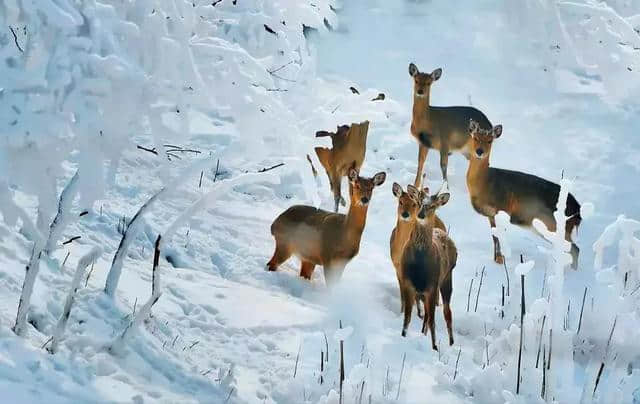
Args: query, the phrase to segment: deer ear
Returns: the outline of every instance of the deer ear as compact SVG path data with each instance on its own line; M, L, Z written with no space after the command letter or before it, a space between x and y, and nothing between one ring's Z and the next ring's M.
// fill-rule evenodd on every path
M437 202L439 206L443 206L444 205L449 201L450 197L450 193L447 192L447 193L438 194L437 198Z
M386 177L386 173L384 172L378 172L373 178L373 182L375 186L379 186L383 184L385 181Z
M500 137L502 133L502 125L496 125L495 127L494 125L493 131L492 131L494 139L496 139Z
M394 182L392 186L392 191L394 196L398 198L402 195L403 191L401 185L397 184L399 183Z
M358 171L354 168L350 168L348 174L348 178L350 182L354 182L357 180L358 176Z
M479 126L477 122L472 119L470 119L469 124L469 132L472 134L476 132Z
M436 81L441 77L442 73L442 69L440 68L436 68L431 74L431 78L432 76L433 81Z
M414 63L410 63L409 66L409 73L413 78L417 73L418 75L419 71L417 67Z
M417 188L413 185L409 184L408 186L407 184L407 192L414 200L419 201L419 192Z

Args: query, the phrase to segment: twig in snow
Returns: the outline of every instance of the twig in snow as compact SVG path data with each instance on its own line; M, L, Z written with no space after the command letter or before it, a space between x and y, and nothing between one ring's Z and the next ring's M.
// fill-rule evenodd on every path
M160 277L158 273L157 274L159 263L160 251L161 235L158 235L155 244L153 263L152 272L152 295L156 295L159 291L160 287Z
M63 242L62 245L66 245L71 243L76 240L81 239L81 236L75 236Z
M474 279L476 278L472 278L472 281L471 279L468 295L467 306L467 310L465 311L469 312L470 304L470 297L473 285Z
M201 188L202 187L202 183L204 171L201 171L199 182L198 188Z
M214 176L213 182L215 183L216 182L219 171L219 164L220 160L218 159L217 158L216 169L214 175Z
M479 286L477 291L477 295L475 305L474 312L477 312L479 297L483 281L483 278L485 270L485 266L484 265L481 272L481 276Z
M536 369L537 369L539 365L539 361L542 343L543 332L546 319L546 315L544 315L543 318L539 336L539 344L537 352L536 363ZM545 362L546 364L546 360L543 354L543 362Z
M344 341L340 339L340 377L339 400L340 404L344 403L343 402L343 384L345 379L344 360L344 353L343 349ZM342 329L342 322L340 319L339 324L339 328Z
M295 365L294 370L293 376L294 380L297 374L297 370L299 359L300 354L301 350L302 343L300 343L298 351L296 357Z
M326 332L323 331L325 342L326 353L325 358L325 359L328 364L329 358L328 341L327 337Z
M155 155L158 155L158 153L156 149L154 148L150 149L140 145L137 145L137 148L141 150L149 152Z
M69 253L68 251L65 257L61 266L61 270L64 269L66 263L70 255L70 251Z
M225 401L226 404L229 400L231 396L235 389L235 387L232 387Z
M52 341L53 340L53 336L51 337L50 337L42 344L41 349L44 349L48 343Z
M269 171L274 169L285 165L284 161L283 163L279 163L270 167L260 169L259 171L258 169L258 173L261 173Z
M405 362L406 358L406 351L403 355L402 365L400 374L397 392L396 397L396 402L399 398L400 392L404 369Z
M550 348L549 349L549 353L547 361L547 370L550 370L551 365L552 351L552 328L550 328L549 333L549 344Z
M268 73L272 75L277 72L281 70L291 64L295 62L295 60L292 60L287 63L275 69L271 70L267 70Z
M506 260L504 260L503 263L504 268L507 282L507 291L506 295L509 296L510 296L510 285L509 276L506 263Z
M94 267L95 261L93 261L89 273L87 275L85 282L85 287L87 287L90 277L91 276L94 269Z
M525 276L521 274L521 309L520 332L519 348L518 357L517 382L516 394L519 394L520 390L520 382L522 354L523 339L524 327L525 305L525 294L524 290ZM523 260L521 255L521 257L521 263Z
M541 393L541 397L544 401L545 397L546 391L546 370L547 366L546 361L546 345L545 343L543 350L543 365L542 369L543 373L542 384Z
M372 102L375 101L385 100L385 94L383 93L379 93L375 98L371 99Z
M587 287L585 287L583 295L582 303L579 317L579 321L577 329L576 335L579 335L581 328L581 326L583 315L584 306L587 292Z
M75 296L80 285L84 271L90 265L88 264L96 261L102 253L102 249L96 246L88 253L80 259L77 265L76 271L72 280L70 289L65 302L63 312L54 330L52 337L52 343L49 352L54 353L57 351L58 345L64 333L70 314L72 306L75 300Z
M357 94L357 95L361 94L359 92L355 87L352 86L348 88L351 90L352 94Z
M503 283L501 288L502 292L501 309L500 315L501 313L501 318L504 318L504 314L505 296L505 288Z
M459 348L459 352L458 353L456 362L455 367L453 378L454 382L457 376L458 368L458 366L461 353L461 348Z
M336 106L331 112L331 114L335 113L337 110L341 105L340 104Z
M270 33L277 36L277 33L270 27L266 24L263 24L265 30Z
M22 53L24 53L24 51L19 44L18 40L17 35L13 27L9 27L14 39L14 42L18 50Z

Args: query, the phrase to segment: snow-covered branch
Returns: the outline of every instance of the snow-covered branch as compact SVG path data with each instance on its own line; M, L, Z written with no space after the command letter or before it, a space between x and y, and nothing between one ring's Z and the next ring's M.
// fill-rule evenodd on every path
M75 296L77 291L80 286L85 270L88 266L96 261L102 254L102 248L98 246L95 246L79 260L70 287L69 292L65 301L63 312L54 330L49 350L52 354L56 352L60 341L63 336L70 314L72 306L75 300Z

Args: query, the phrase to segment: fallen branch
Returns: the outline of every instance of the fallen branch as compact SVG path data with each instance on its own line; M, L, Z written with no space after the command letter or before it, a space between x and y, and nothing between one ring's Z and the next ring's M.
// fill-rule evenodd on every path
M149 152L155 155L158 155L158 153L155 148L150 149L140 145L137 145L137 148L141 150Z
M481 272L481 276L479 286L477 291L477 295L475 305L474 312L477 312L479 297L481 289L483 282L483 278L485 271L485 267L484 265Z
M24 53L24 51L19 44L18 40L17 35L13 27L9 27L14 39L14 42L18 50L22 53Z
M274 169L285 165L284 161L283 163L279 163L270 167L266 168L261 168L263 169L258 170L258 173L261 173L269 171Z
M63 242L62 245L66 245L71 243L76 240L81 239L81 236L75 236Z

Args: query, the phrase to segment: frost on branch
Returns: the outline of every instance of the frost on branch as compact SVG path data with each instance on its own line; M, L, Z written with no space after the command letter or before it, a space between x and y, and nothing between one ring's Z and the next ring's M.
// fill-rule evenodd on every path
M86 268L97 260L102 254L102 247L95 246L79 260L71 284L64 306L63 312L55 328L49 350L52 354L56 352L60 341L63 336L70 314L72 306L74 302L76 293L81 284L82 279Z

